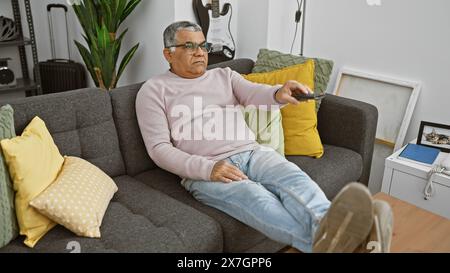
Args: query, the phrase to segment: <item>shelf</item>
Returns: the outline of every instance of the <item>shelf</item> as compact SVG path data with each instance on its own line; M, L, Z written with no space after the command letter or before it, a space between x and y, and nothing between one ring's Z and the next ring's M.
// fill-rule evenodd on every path
M41 80L39 70L37 69L32 73L30 73L28 63L28 56L27 52L29 48L24 46L30 46L32 57L32 63L31 67L37 67L39 62L37 50L35 41L36 39L31 8L30 0L10 0L13 13L13 17L19 36L16 40L0 42L0 49L2 50L7 47L17 47L20 58L21 74L17 71L16 75L22 75L22 79L17 79L17 84L13 87L0 87L0 93L26 91L27 96L42 94L41 89ZM20 10L21 3L24 6L26 18L26 23L28 27L28 34L23 32L23 22ZM29 79L31 74L33 75L34 81Z
M0 93L3 92L9 92L22 91L35 90L37 87L36 83L32 80L28 79L17 79L17 83L16 86L10 87L0 87Z
M20 39L9 41L4 42L0 42L0 48L2 47L19 46L27 45L31 45L32 42L31 39L25 37L24 39Z

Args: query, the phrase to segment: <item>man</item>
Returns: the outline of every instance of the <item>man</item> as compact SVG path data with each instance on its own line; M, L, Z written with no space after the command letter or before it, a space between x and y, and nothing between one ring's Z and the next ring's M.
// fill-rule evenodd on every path
M200 27L193 23L183 21L170 24L164 32L164 56L170 66L170 70L149 80L143 85L136 98L136 111L139 125L148 154L158 166L182 177L182 184L197 200L225 212L261 232L272 239L292 246L304 252L351 252L365 242L374 226L374 205L368 190L361 184L353 183L343 189L331 204L317 184L296 165L288 161L273 150L264 149L255 141L255 137L245 124L239 105L272 106L280 107L288 103L297 105L298 101L291 95L296 92L311 93L308 87L294 81L288 81L284 85L274 86L251 83L229 68L207 70L209 47ZM390 232L386 226L376 225L379 236L381 231L389 239ZM390 217L389 208L381 205L381 211Z

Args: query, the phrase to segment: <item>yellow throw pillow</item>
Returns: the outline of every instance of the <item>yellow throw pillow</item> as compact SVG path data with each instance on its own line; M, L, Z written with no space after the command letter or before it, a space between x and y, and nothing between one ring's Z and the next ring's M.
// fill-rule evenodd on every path
M323 155L323 148L317 128L317 116L315 110L315 100L310 100L305 102L301 102L297 106L289 104L281 109L284 134L285 155L301 155L319 158ZM295 80L307 86L314 91L314 60L309 60L304 63L265 73L253 73L245 76L246 79L255 82L273 85L278 84L283 84L289 80Z
M30 247L34 247L38 240L54 227L55 223L43 215L37 212L33 207L29 206L29 202L35 197L45 190L56 178L60 170L64 160L53 140L44 123L39 117L35 117L24 130L21 136L10 139L1 140L1 144L11 177L13 181L13 186L16 193L15 198L16 213L20 230L20 234L26 236L24 243Z
M106 210L112 197L118 188L111 178L97 167L85 160L77 157L66 156L63 166L59 175L53 184L37 197L30 202L30 205L34 207L41 213L80 236L84 236L94 238L100 238L100 227Z

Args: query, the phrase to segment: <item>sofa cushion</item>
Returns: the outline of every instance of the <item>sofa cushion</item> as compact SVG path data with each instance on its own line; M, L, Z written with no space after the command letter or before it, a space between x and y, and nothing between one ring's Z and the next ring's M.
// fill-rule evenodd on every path
M19 230L16 218L14 201L15 195L9 171L4 158L2 149L0 149L0 248L7 244L19 235ZM13 121L14 109L9 105L5 105L0 108L0 140L9 139L15 137L14 120Z
M14 115L16 132L19 135L34 116L38 116L45 121L46 125L61 153L60 154L80 157L85 159L97 166L110 176L115 176L125 174L125 170L120 149L116 130L113 119L112 112L111 101L108 93L100 89L90 88L77 90L9 101L15 111Z
M284 156L284 133L282 125L282 117L281 112L278 108L277 110L265 111L265 109L259 109L253 106L249 106L245 107L241 106L241 109L246 123L250 130L254 133L256 137L256 141L263 146L272 148L276 151L281 155Z
M319 158L323 155L323 148L317 128L317 116L315 110L316 100L308 100L299 103L298 105L289 104L281 108L282 120L282 126L284 133L284 155L304 155ZM283 84L289 80L295 80L314 90L314 62L310 60L303 63L264 73L254 73L244 76L248 80L259 83L272 85L279 84Z
M111 93L110 92L112 101L114 118L118 134L120 144L120 148L122 152L128 176L129 175L134 175L150 169L156 168L155 164L148 155L138 124L136 115L135 104L136 96L142 84L142 83L114 89Z
M324 155L319 159L303 156L287 156L286 158L297 165L311 177L320 187L325 193L330 200L347 184L353 181L357 181L361 175L362 171L362 159L361 155L349 149L330 145L324 145Z
M65 248L70 241L80 242L81 252L222 252L222 232L219 225L209 217L177 201L162 193L155 190L128 176L121 176L114 179L119 189L106 211L101 228L102 237L98 239L79 237L61 226L57 226L38 242L32 252L71 252ZM5 247L0 249L0 252L31 252L17 239Z
M141 215L146 218L156 227L159 232L163 231L171 233L173 238L164 241L165 247L171 247L175 251L198 252L222 252L222 231L219 224L210 217L176 200L161 192L156 190L129 176L123 176L114 179L118 185L119 189L113 200L125 205L129 210L135 214ZM154 249L164 249L162 245Z
M159 169L150 170L135 176L136 179L155 189L161 191L177 200L182 202L211 217L217 221L221 225L223 233L223 248L224 252L244 252L265 241L268 240L266 236L252 228L216 209L201 203L196 200L181 186L179 177L158 168ZM267 252L280 250L280 244L273 244L269 245L276 248L272 249L264 249Z
M268 72L297 64L303 63L309 60L314 60L315 66L314 87L314 93L325 94L329 81L330 76L332 72L333 66L333 61L324 59L315 58L311 58L284 53L274 50L260 49L254 66L252 70L253 73L257 73ZM316 111L318 111L321 103L321 98L316 98Z

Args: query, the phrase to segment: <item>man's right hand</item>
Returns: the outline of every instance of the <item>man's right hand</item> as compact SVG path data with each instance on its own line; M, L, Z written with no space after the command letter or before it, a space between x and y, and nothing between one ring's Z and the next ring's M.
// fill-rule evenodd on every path
M211 178L211 181L217 181L226 183L230 183L234 181L239 181L244 180L249 178L240 170L240 169L224 160L223 160L216 162L212 170L210 178Z

